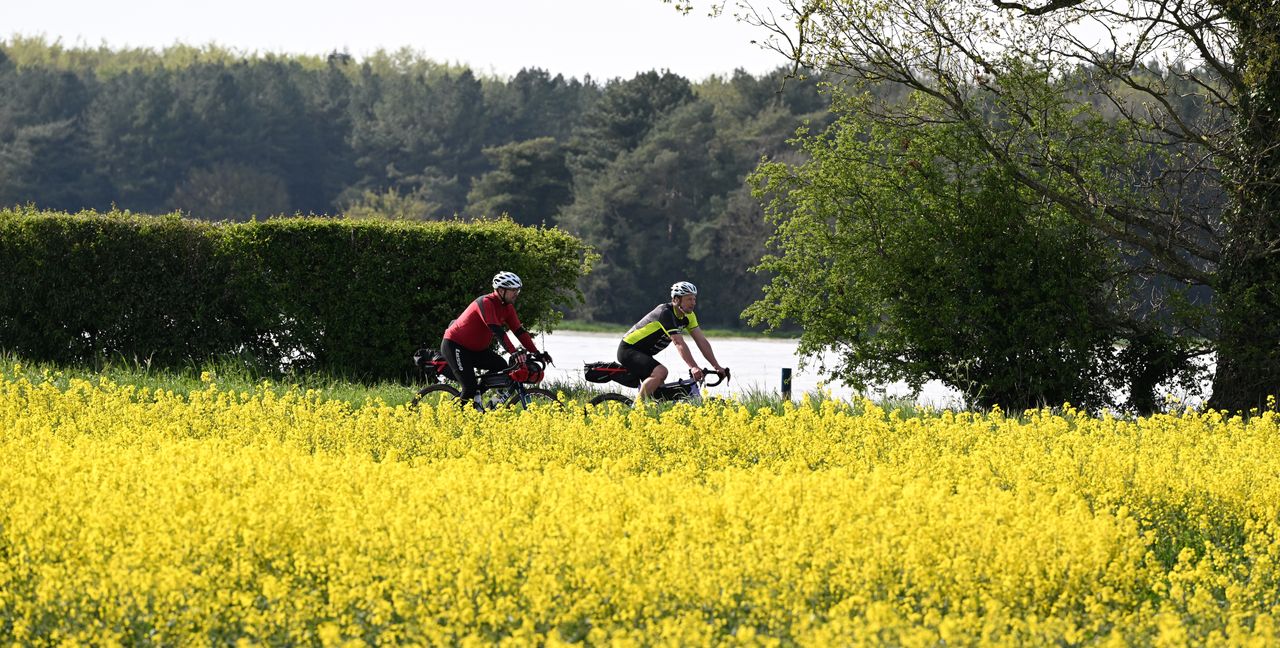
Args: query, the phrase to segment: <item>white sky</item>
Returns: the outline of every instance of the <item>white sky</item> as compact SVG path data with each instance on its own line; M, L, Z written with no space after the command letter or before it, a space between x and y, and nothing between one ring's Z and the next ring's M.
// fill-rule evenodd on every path
M697 82L712 74L729 74L738 66L758 75L785 63L780 56L750 43L764 34L727 16L711 19L701 11L685 16L660 0L225 0L210 2L182 0L7 0L0 3L0 38L40 35L68 46L148 47L158 49L174 44L203 45L213 43L247 53L325 54L342 49L359 58L380 49L393 50L406 46L435 61L467 64L476 72L511 76L524 67L540 67L554 74L603 80L653 69L668 69Z

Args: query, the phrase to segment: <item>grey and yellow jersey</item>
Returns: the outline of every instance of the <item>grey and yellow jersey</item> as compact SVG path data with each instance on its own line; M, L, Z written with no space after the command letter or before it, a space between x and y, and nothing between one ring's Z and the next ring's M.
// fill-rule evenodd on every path
M683 328L686 332L698 327L698 322L695 314L691 312L679 317L672 303L665 303L657 306L634 325L630 329L624 337L623 341L650 355L655 355L670 345L672 333L680 333Z

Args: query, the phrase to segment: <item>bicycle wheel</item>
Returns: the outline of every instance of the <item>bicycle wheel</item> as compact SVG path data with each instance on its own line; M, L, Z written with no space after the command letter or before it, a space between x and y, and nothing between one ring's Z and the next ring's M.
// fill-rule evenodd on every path
M630 406L634 403L633 399L617 393L608 392L600 394L590 400L590 404L595 405L601 405L607 403L618 403L626 406Z
M553 405L563 408L563 404L552 391L541 388L534 387L525 389L528 398L531 405L536 403L544 406ZM507 401L505 405L509 407L516 407L521 405L520 394L515 392Z
M460 396L460 390L448 384L439 383L437 384L429 385L419 390L409 404L409 408L415 408L423 403L437 409L441 404L448 403L456 405Z

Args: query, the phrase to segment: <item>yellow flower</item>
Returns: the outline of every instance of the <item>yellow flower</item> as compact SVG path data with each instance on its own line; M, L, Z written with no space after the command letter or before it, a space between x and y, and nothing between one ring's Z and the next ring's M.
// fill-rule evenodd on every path
M210 387L187 396L110 382L15 377L0 377L0 623L18 644L475 644L747 645L950 644L1276 644L1280 573L1280 479L1280 418L1271 412L1247 419L1193 411L1135 419L1088 416L1078 410L907 415L866 402L754 412L734 401L653 411L539 409L481 414L453 407L416 411L375 402L356 407L296 388L277 394L268 383L245 392Z

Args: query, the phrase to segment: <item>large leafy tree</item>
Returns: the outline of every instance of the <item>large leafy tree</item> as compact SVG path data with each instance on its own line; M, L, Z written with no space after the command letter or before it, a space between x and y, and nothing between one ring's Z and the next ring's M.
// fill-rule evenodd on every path
M984 157L1008 170L1011 181L1053 203L1064 214L1123 245L1134 262L1144 265L1153 281L1139 288L1159 302L1204 286L1214 289L1211 327L1202 331L1218 356L1210 406L1231 410L1256 407L1280 390L1280 188L1280 6L1270 0L781 0L756 2L712 2L769 32L766 42L799 65L843 75L851 83L893 83L932 97L940 113L921 113L911 102L884 102L865 109L883 123L916 124L943 121L965 128ZM1093 144L1104 122L1124 145L1101 150ZM1106 157L1115 150L1127 152L1121 160ZM1132 164L1135 152L1148 163Z
M246 114L241 128L251 138L241 153L228 160L258 171L265 176L274 176L283 180L287 188L291 206L300 211L325 211L328 205L315 198L324 192L317 182L329 164L325 159L324 144L319 135L326 126L308 110L305 92L300 83L307 75L297 63L275 58L237 66L232 69L240 85L248 91L245 108Z
M569 143L569 167L573 174L573 202L559 215L558 225L580 235L602 252L602 262L584 285L590 298L574 315L624 323L637 317L636 309L660 296L675 279L689 279L701 286L702 321L715 326L741 326L740 311L757 298L765 277L747 272L757 262L772 231L742 180L764 155L786 154L786 140L805 117L825 118L825 101L812 82L786 81L779 72L760 80L740 70L727 78L714 77L694 87L678 76L653 72L608 84L601 99L590 108Z
M556 218L559 226L589 242L602 256L601 264L583 282L587 301L576 314L595 320L622 322L638 317L633 311L662 293L658 285L688 271L683 253L688 247L688 234L684 227L704 205L706 188L688 182L704 171L707 158L706 136L714 131L708 106L701 106L698 119L672 119L672 115L695 101L691 85L681 76L650 71L626 80L612 80L585 115L568 143L566 161L573 178L573 199ZM700 195L692 206L686 188Z
M747 311L752 318L776 324L788 319L802 324L802 353L836 352L840 362L829 369L847 382L863 387L905 380L916 388L936 378L960 390L972 405L1019 408L1068 402L1091 409L1120 404L1112 396L1127 387L1130 408L1145 411L1155 410L1154 384L1177 373L1178 362L1157 356L1166 341L1155 327L1126 313L1115 301L1115 288L1129 278L1109 241L1063 213L1058 206L1011 180L1006 168L985 158L964 129L947 123L901 125L877 124L862 110L867 98L846 98L833 106L840 119L822 132L798 137L807 158L801 163L766 162L752 177L760 196L767 198L766 212L779 226L774 240L785 253L766 257L762 267L775 275L763 299ZM1120 336L1145 335L1121 354L1114 349ZM1145 361L1148 372L1124 371Z
M303 151L290 153L306 159L303 177L292 180L290 194L295 201L294 210L305 213L325 213L331 209L342 190L354 181L355 171L354 157L348 142L352 128L351 106L353 91L352 82L355 66L349 56L335 53L330 55L322 69L310 70L300 74L299 89L304 98L306 110L305 120L311 124L312 137L303 142Z
M280 178L255 168L222 161L206 168L193 169L177 187L169 201L173 208L196 218L221 221L225 220L244 221L256 216L264 218L279 215L288 215L289 197L286 185Z

